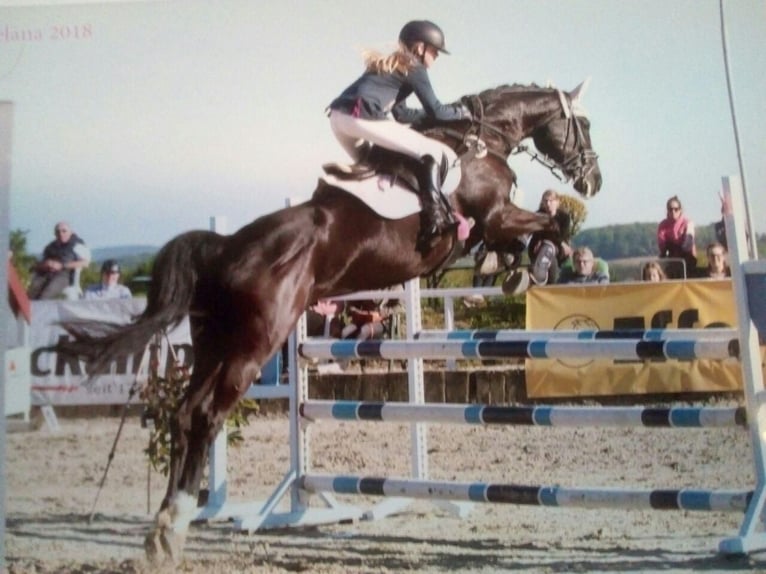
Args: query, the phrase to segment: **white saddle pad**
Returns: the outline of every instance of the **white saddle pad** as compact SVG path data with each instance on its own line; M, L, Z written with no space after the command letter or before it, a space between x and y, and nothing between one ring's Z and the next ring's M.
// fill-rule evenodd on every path
M421 206L418 198L415 193L392 182L392 178L388 176L378 175L360 181L352 180L343 180L331 175L324 175L321 179L329 185L342 189L357 197L382 217L389 219L399 219L420 212Z

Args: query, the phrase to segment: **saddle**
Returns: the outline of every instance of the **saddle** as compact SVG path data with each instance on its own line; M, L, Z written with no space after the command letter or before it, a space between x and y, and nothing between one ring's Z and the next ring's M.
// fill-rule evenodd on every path
M343 164L335 162L327 163L322 166L325 173L344 181L362 181L378 175L385 175L391 177L397 184L417 193L419 189L419 183L418 172L422 169L419 161L411 157L376 146L372 146L363 159L354 164Z

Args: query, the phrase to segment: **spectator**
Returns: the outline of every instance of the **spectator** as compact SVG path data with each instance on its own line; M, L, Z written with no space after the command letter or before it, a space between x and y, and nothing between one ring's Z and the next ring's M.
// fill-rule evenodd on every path
M562 284L569 283L599 283L604 284L609 283L609 276L606 268L606 264L603 260L599 260L598 266L591 250L587 247L578 247L573 254L573 269L563 268L558 282Z
M731 277L731 272L726 260L726 251L724 247L721 243L716 241L711 243L707 246L706 253L708 259L708 263L701 276L705 278L719 279L723 279Z
M347 339L354 338L358 340L380 339L386 336L391 336L388 318L395 312L399 300L388 299L381 301L365 300L349 302L348 313L351 322L343 328L342 338Z
M552 189L548 189L543 193L538 212L547 214L554 218L559 228L559 235L554 241L544 233L538 232L532 234L528 248L528 252L530 260L530 276L534 283L539 285L556 282L558 275L559 266L571 255L572 251L569 243L571 232L571 217L566 211L559 209L560 199L558 192Z
M119 283L121 270L117 261L113 259L108 259L102 264L101 271L101 279L99 283L88 286L85 291L84 295L84 299L89 300L119 299L128 299L132 298L132 294L129 288Z
M29 298L34 300L53 299L63 295L68 299L73 300L79 298L81 291L79 282L81 270L89 265L91 257L90 251L82 239L71 231L71 227L67 222L61 221L55 225L54 231L56 238L45 247L41 260L35 265L28 292Z
M659 223L657 231L658 250L660 258L672 258L683 259L685 264L685 273L681 273L678 265L668 266L669 276L676 278L683 278L689 275L689 272L695 268L697 264L694 223L683 214L682 205L678 197L674 195L666 202L667 214L666 218Z
M719 192L719 197L721 204L721 221L714 223L714 231L717 242L721 244L725 250L728 250L725 223L725 216L727 213L731 213L731 205L728 204L724 195Z
M649 261L642 267L642 281L659 282L666 280L667 277L661 265L656 261Z
M341 338L344 325L342 315L344 308L343 302L325 299L317 301L314 305L310 306L307 312L307 335L311 337L320 337Z

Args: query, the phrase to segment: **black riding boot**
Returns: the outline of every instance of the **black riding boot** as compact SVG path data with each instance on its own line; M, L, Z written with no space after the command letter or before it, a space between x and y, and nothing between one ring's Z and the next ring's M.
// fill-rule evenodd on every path
M418 236L418 249L429 249L432 240L454 227L457 222L453 215L448 200L441 194L441 186L442 180L441 167L432 156L427 155L422 158L422 169L418 177L419 189L419 196L422 207L420 232Z

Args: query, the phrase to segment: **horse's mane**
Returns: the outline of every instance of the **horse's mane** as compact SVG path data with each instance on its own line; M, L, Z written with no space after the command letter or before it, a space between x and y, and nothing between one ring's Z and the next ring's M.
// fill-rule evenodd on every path
M494 88L484 90L478 94L478 97L483 99L489 97L498 97L510 92L522 92L542 90L548 90L552 88L546 88L533 83L528 85L515 83L510 85L506 84L500 85Z

